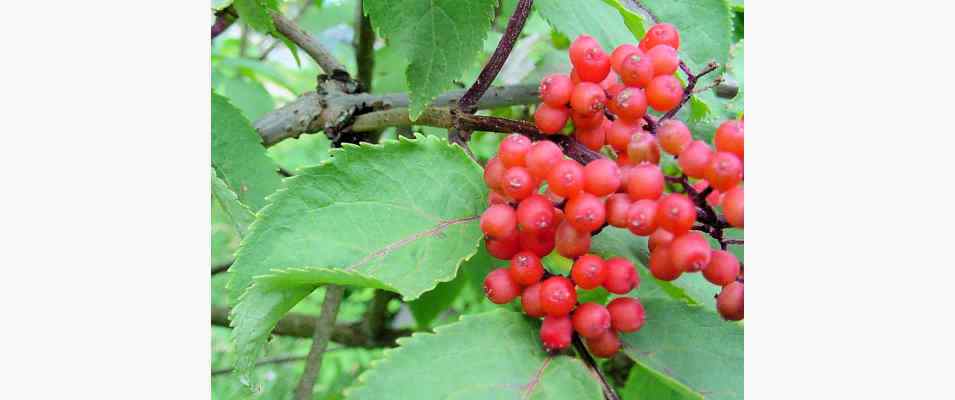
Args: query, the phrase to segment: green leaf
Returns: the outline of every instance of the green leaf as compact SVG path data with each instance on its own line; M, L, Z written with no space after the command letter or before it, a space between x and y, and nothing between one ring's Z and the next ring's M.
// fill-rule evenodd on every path
M641 331L620 335L624 344L623 351L636 362L647 368L664 373L689 389L707 399L722 400L743 398L743 328L741 324L722 320L716 312L699 306L689 305L677 300L656 298L642 300L648 317Z
M625 22L624 18L614 7L602 0L580 0L576 1L558 0L536 0L534 6L538 12L556 29L572 40L583 33L594 37L608 53L617 46L624 43L637 43L636 37Z
M346 397L354 400L382 398L384 392L392 398L424 400L433 399L603 399L600 386L581 360L567 356L551 356L542 350L538 333L539 323L516 312L499 309L490 312L463 317L459 322L436 328L435 333L417 333L410 337L399 339L400 348L387 350L383 358L373 362L372 368L359 376L355 385L345 391Z
M730 62L727 66L727 73L733 77L738 85L739 91L737 95L731 100L727 110L731 117L736 117L736 114L743 113L744 97L744 42L741 40L732 47L730 54L731 58Z
M281 33L276 32L275 36L282 41L285 46L289 49L298 67L301 67L301 61L298 52L298 46L293 42L288 37Z
M260 32L268 33L275 31L275 29L269 10L277 10L277 0L234 0L233 5L237 12L240 18L252 28Z
M639 363L635 363L631 370L624 388L620 393L621 397L628 400L703 400L703 396L699 393L694 392L690 389L671 378L655 370L649 368Z
M646 31L643 19L643 17L621 3L620 0L602 0L616 9L620 14L623 19L625 24L629 30L633 33L634 37L643 37Z
M226 8L231 5L232 5L233 1L234 0L213 0L212 5L213 10L218 11L220 11Z
M417 119L434 98L453 87L453 80L460 78L475 61L482 48L484 39L490 28L497 0L366 0L363 4L365 13L370 17L373 25L391 45L397 46L410 62L405 74L411 91L410 116L412 120Z
M241 110L248 120L255 121L268 112L273 110L275 106L272 97L262 84L254 80L240 76L226 79L220 84L222 85L220 93L229 99L231 103Z
M240 202L237 196L226 184L222 179L218 177L213 168L212 173L212 193L215 200L219 205L226 217L232 224L240 237L244 235L254 219L254 214L248 207Z
M680 31L680 49L681 57L693 71L698 71L710 61L715 60L721 65L725 65L728 59L730 46L733 42L732 29L732 16L726 0L642 0L641 2L656 16L659 21L674 24Z
M464 288L468 280L468 276L460 272L453 280L438 284L433 290L426 292L417 299L408 303L411 312L416 322L419 329L427 329L435 318L436 318L453 303ZM462 264L461 269L467 268L469 263L476 258L473 258Z
M237 196L239 200L253 210L257 210L265 204L265 197L277 190L281 184L281 178L278 174L276 165L267 157L259 135L253 128L245 116L223 96L212 92L212 164L217 174Z

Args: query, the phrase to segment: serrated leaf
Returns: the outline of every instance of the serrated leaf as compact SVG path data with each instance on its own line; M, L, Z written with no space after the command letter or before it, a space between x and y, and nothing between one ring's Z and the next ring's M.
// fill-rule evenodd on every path
M234 0L233 5L240 18L252 28L260 32L267 33L275 31L274 23L273 23L269 10L277 10L277 0Z
M634 37L643 37L646 31L646 28L643 19L643 17L621 3L620 0L602 0L606 3L610 5L618 11L623 19L625 24L629 30L633 33Z
M635 363L631 370L624 388L620 393L623 398L629 400L702 400L705 398L700 394L695 392L671 378L655 370L649 368L639 363Z
M399 339L400 348L387 350L383 358L374 362L372 368L361 375L354 386L345 391L348 399L380 399L385 392L389 398L425 400L430 399L602 399L602 392L596 379L579 359L566 356L550 356L542 350L539 337L539 323L516 312L499 309L490 312L463 317L459 322L437 328L434 333L417 333L410 337Z
M743 398L743 328L741 324L722 320L716 312L699 306L689 305L677 300L656 298L642 300L647 314L645 325L638 332L621 335L624 352L637 363L666 375L707 399L724 400Z
M586 34L594 37L601 45L608 52L620 44L637 42L636 36L631 32L620 13L612 6L602 0L580 0L576 1L558 0L538 0L533 4L537 11L556 29L568 37L571 41L581 34Z
M212 173L212 193L214 198L240 237L244 236L248 228L254 220L254 214L248 207L240 202L237 196L226 184L222 179L218 177L213 168Z
M479 251L467 261L461 264L458 274L453 280L441 283L432 290L425 293L415 300L407 303L419 329L427 329L435 319L455 301L468 284L475 280L475 275L480 275L481 286L491 263L490 258L483 245L479 245Z
M410 118L416 120L435 97L453 87L453 80L458 79L474 62L482 48L484 39L491 26L496 0L364 0L364 13L370 17L373 25L390 44L396 46L411 61L405 73L411 91Z
M661 22L671 23L679 29L680 35L680 49L681 57L693 71L698 71L709 62L714 60L722 66L728 61L730 47L733 42L732 31L732 15L726 0L641 0L642 4L648 8L657 18Z
M267 157L260 137L240 110L234 106L224 97L212 92L212 164L217 174L238 197L240 201L254 211L265 205L265 197L277 190L281 184L281 178L278 174L276 165Z

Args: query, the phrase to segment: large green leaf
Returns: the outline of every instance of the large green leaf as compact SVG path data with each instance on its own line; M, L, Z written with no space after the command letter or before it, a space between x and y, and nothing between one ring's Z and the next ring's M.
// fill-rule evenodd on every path
M726 0L641 0L642 4L646 6L661 22L671 23L679 29L681 38L680 47L681 57L693 71L697 71L709 62L715 59L721 66L725 65L729 57L729 50L733 40L731 12Z
M460 78L481 51L484 39L490 28L497 0L365 0L363 4L365 13L370 17L373 25L390 44L398 47L410 61L406 74L407 81L411 90L410 117L416 119L434 98L453 87L453 80Z
M270 10L277 10L277 0L234 0L233 5L237 12L241 20L242 20L255 30L266 33L275 31L275 28L272 19L269 13Z
M580 0L576 1L558 0L536 0L534 5L538 12L557 30L572 40L583 33L594 37L601 45L608 52L620 44L637 42L635 34L631 32L620 13L614 7L601 0Z
M490 312L463 317L459 322L437 328L434 333L418 333L408 338L399 339L400 348L385 351L384 358L374 362L372 368L360 376L354 386L345 392L348 399L381 399L385 393L387 398L424 400L436 399L603 399L599 384L581 360L566 356L551 356L541 349L538 322L519 313L499 309Z
M274 101L269 93L262 84L254 80L241 76L226 79L221 82L222 88L218 91L230 100L250 121L254 121L258 119L266 113L274 109Z
M723 321L716 312L699 306L690 305L678 300L658 298L643 299L647 317L646 322L641 331L621 335L623 350L629 357L644 367L663 373L676 381L665 385L676 391L680 389L676 382L707 399L722 400L743 399L743 328L741 323ZM663 386L659 381L652 386Z
M212 191L213 197L218 204L226 217L235 229L235 231L240 237L244 235L254 219L254 214L247 206L239 201L237 195L228 187L224 181L215 174L214 168L212 171Z
M278 174L276 165L267 157L260 137L240 110L231 104L225 97L212 92L212 163L216 173L237 196L240 201L250 207L253 211L261 208L265 203L265 198L281 186L281 178Z

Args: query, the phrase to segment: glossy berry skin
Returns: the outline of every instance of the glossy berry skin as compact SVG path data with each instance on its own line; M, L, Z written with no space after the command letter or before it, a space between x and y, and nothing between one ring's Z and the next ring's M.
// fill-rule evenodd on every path
M588 114L582 114L572 110L571 117L575 130L583 130L594 129L602 126L606 119L604 113L600 112L596 112Z
M487 238L485 244L489 254L496 258L504 260L509 260L521 250L520 236L516 229L511 235L501 239Z
M486 295L490 301L496 304L506 304L514 300L521 292L521 288L519 284L513 280L505 268L501 268L491 271L484 280L484 290Z
M531 317L538 318L544 317L546 315L541 307L540 298L540 290L541 284L538 282L524 289L521 295L521 302L522 308L525 314Z
M612 122L609 128L606 132L606 143L610 145L614 150L620 153L625 153L633 135L641 130L638 124L618 118Z
M592 161L585 166L583 170L584 174L584 191L597 196L603 196L608 195L617 191L621 184L621 176L619 168L614 161L602 158Z
M580 35L573 41L568 50L571 62L579 78L585 82L600 82L605 79L609 72L611 67L610 58L603 50L598 43L593 37L586 35Z
M616 294L625 294L638 287L640 282L634 265L629 261L624 258L618 257L614 257L605 261L605 267L607 270L607 277L604 282L603 286L608 292Z
M738 228L744 228L744 192L742 187L736 185L736 187L726 192L723 197L722 202L722 210L727 221L732 226Z
M680 155L685 148L693 141L692 134L686 125L681 121L674 119L667 119L659 124L656 131L658 140L663 150L672 155Z
M565 220L578 230L584 232L592 232L602 227L605 222L606 214L605 206L601 200L590 193L583 192L573 197L564 206Z
M511 236L516 230L516 213L513 208L507 205L497 204L487 208L482 215L480 221L480 227L485 234L493 238L499 239Z
M523 286L528 286L537 282L543 277L544 269L539 257L535 254L529 251L524 250L516 254L511 260L508 271L514 281Z
M519 227L523 231L538 232L552 226L554 218L554 208L550 201L541 195L534 194L520 201L516 211L516 216Z
M640 88L646 88L654 78L654 68L651 59L644 54L635 52L628 55L621 64L621 69L618 73L622 82L628 86Z
M621 343L617 333L611 330L609 330L594 338L589 338L585 339L587 347L593 356L601 358L610 358L618 352L621 346Z
M507 136L501 141L497 157L499 157L505 167L510 168L516 166L525 167L525 157L531 146L531 140L523 135L514 133Z
M743 283L739 282L733 282L723 287L717 298L717 310L725 320L737 321L744 319Z
M740 160L744 160L744 126L742 121L735 120L731 120L722 123L717 129L713 141L715 146L718 151L730 152L736 155Z
M484 180L487 186L492 189L500 189L503 175L506 169L499 157L495 156L490 159L486 165L484 171Z
M607 276L607 272L604 260L598 256L590 254L586 254L579 257L574 263L571 269L571 278L579 287L589 290L601 286L604 282Z
M582 82L575 86L570 100L571 108L576 112L585 115L591 115L595 113L600 112L604 109L607 101L607 97L605 91L597 84L589 82Z
M682 171L688 176L694 178L704 178L706 168L713 156L711 148L704 142L700 140L692 141L679 155L678 163Z
M648 249L652 252L656 247L663 246L667 246L671 243L674 238L673 234L666 230L661 228L659 228L651 234L648 240Z
M695 231L691 231L675 238L670 245L671 259L675 267L679 268L685 272L698 272L702 270L709 264L712 251L707 241L700 232Z
M573 88L573 84L569 76L557 73L548 75L542 79L539 89L540 94L540 98L542 102L554 107L564 107L570 100L571 93Z
M510 197L516 200L523 200L536 192L537 186L533 178L526 168L518 166L507 168L502 178L501 190Z
M632 53L637 53L643 56L643 51L639 49L639 47L635 45L627 43L628 44L621 44L613 50L610 56L612 70L619 74L622 68L624 60Z
M584 189L584 177L583 168L576 160L564 159L559 162L552 170L548 176L547 181L550 190L559 196L566 198L574 196Z
M743 169L742 161L733 153L719 151L714 154L704 170L704 175L709 183L717 190L723 192L727 191L738 185L742 179Z
M704 277L710 282L719 286L725 286L735 281L740 271L740 265L738 260L735 255L724 250L713 250L710 256L710 262L703 270Z
M562 256L569 258L574 258L589 252L591 241L591 237L590 233L578 230L571 225L568 221L564 221L558 227L556 231L555 242L556 251Z
M572 318L572 323L575 329L582 338L596 338L610 329L611 323L611 315L605 307L599 304L591 302L581 304L573 313Z
M665 179L659 167L653 164L641 164L634 167L630 170L628 176L627 189L629 197L634 201L643 199L654 200L659 199L663 192Z
M612 300L606 307L611 317L611 327L616 331L628 333L637 331L644 325L645 319L645 310L642 304L638 299L630 297L620 297Z
M605 144L605 130L603 126L589 129L576 129L574 135L576 140L584 145L591 150L595 151L599 151L601 147Z
M671 75L675 73L679 64L679 57L675 49L667 45L657 45L646 52L647 56L651 59L654 69L654 75Z
M680 36L676 27L668 23L658 23L651 27L640 42L639 46L643 51L647 51L658 45L664 44L678 50L680 46Z
M646 93L647 101L650 107L659 112L667 112L675 108L681 101L684 94L684 90L679 80L675 77L671 75L660 75L653 78L646 86Z
M646 96L643 90L638 88L627 87L614 96L611 102L613 112L621 119L634 122L643 118L646 113L648 105Z
M568 315L558 317L550 316L545 317L541 326L540 333L540 338L542 343L547 350L552 351L560 350L566 348L570 345L573 331L572 321Z
M630 205L627 215L627 228L634 234L640 236L649 236L658 229L657 215L658 205L656 201L644 199L636 201Z
M660 148L656 138L652 133L641 130L633 134L627 146L627 153L630 160L636 164L647 163L654 164L658 164L660 159Z
M543 281L540 291L542 309L549 316L564 316L570 313L577 301L577 297L574 285L570 280L562 276L553 276Z
M624 193L616 193L609 196L605 202L606 214L606 220L609 225L621 228L626 228L628 224L627 219L627 215L631 204L633 203L628 194Z
M541 103L537 108L534 115L535 124L542 133L548 134L552 134L560 132L566 124L567 120L570 116L570 110L565 107L554 107L550 106L545 103Z
M544 257L551 253L555 247L555 240L556 226L551 227L538 232L526 231L519 231L519 249L529 251L540 257Z
M550 172L563 158L563 153L559 146L551 141L543 140L533 143L525 156L525 163L528 170L533 177L540 180L546 179Z
M654 248L651 252L649 262L650 273L657 279L665 281L672 281L678 278L683 272L682 270L674 265L671 259L670 247L661 245Z
M659 227L668 231L677 237L682 235L690 230L695 222L697 214L695 206L691 200L685 195L681 194L669 194L660 199L658 206L657 220Z

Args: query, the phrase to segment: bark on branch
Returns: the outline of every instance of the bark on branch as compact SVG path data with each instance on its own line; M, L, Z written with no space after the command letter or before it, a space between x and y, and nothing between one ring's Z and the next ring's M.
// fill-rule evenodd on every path
M306 367L296 388L295 395L295 400L307 400L313 398L314 386L321 368L323 356L334 328L339 308L344 292L344 287L337 285L327 285L321 313L313 335L313 341L307 357Z

